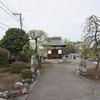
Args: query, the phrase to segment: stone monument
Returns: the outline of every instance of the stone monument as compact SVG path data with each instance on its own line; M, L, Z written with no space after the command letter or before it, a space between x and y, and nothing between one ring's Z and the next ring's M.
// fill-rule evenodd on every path
M81 56L80 58L79 69L77 69L76 74L79 75L87 72L86 64L86 60Z

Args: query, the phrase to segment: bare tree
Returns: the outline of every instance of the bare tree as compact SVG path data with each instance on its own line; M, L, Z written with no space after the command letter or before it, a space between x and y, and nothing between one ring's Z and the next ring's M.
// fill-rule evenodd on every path
M95 69L95 72L94 72L96 80L98 77L97 73L99 66L99 61L100 59L98 47L98 42L100 35L100 21L99 17L98 17L94 15L90 16L88 19L87 17L86 24L86 25L84 29L84 34L85 32L84 37L84 41L88 43L90 45L94 43L95 47L96 54L97 62Z

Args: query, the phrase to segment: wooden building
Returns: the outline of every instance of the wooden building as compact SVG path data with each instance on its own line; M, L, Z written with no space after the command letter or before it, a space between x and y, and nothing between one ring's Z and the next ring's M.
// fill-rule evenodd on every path
M63 48L66 46L68 46L62 42L61 37L54 37L52 38L51 38L49 42L48 41L47 45L53 47L53 49L48 51L47 56L48 59L62 59L63 53Z

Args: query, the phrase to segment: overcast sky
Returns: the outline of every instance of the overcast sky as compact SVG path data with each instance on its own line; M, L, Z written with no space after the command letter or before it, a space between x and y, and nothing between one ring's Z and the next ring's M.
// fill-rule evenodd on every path
M69 41L77 41L81 40L81 36L83 29L84 23L87 17L91 16L92 15L100 16L100 0L0 0L0 23L2 23L12 27L20 27L19 23L5 12L3 9L4 9L14 17L17 19L14 15L11 14L10 10L13 12L22 13L23 23L23 28L26 32L30 30L36 29L37 30L42 30L46 32L50 37L53 36L60 36L63 38L67 38L71 40ZM0 24L0 40L5 34L5 30L3 30L9 28L5 26ZM5 29L1 29L1 27L3 28ZM8 9L6 8L9 8L9 10Z

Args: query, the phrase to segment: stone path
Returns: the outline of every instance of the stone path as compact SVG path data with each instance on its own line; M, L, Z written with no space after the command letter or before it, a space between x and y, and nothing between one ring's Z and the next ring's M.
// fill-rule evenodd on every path
M100 100L100 84L98 84L94 82L90 82L82 79L76 75L75 76L75 72L78 67L78 62L76 61L71 62L73 63L54 64L46 64L47 68L45 72L41 74L40 78L37 81L37 82L33 88L32 91L31 90L27 99L28 100Z

